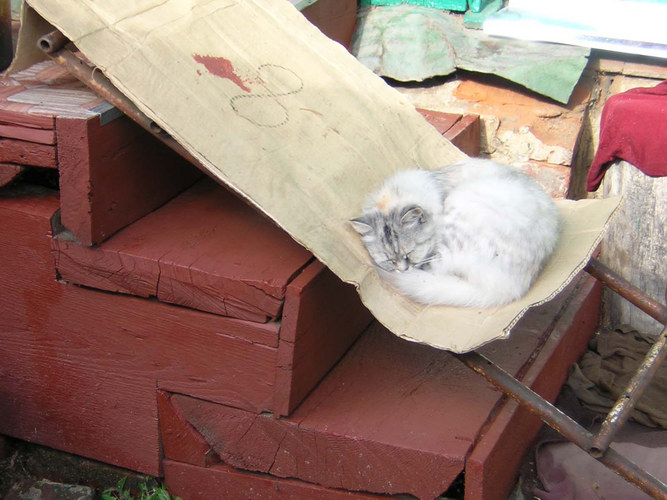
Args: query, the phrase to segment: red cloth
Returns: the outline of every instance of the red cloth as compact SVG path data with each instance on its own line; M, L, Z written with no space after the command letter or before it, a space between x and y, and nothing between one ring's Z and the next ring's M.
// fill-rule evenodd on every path
M587 191L595 191L599 186L609 163L617 159L625 160L638 168L648 176L667 176L667 79L653 88L637 88L615 95L608 99L602 111L599 146L588 174L587 183Z

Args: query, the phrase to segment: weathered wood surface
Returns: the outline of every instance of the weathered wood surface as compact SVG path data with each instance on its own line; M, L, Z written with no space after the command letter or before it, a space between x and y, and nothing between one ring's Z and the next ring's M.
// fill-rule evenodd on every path
M190 464L202 467L207 467L220 462L219 457L206 441L187 421L184 417L170 402L170 394L163 391L157 391L157 404L160 427L162 451L165 457L178 462Z
M225 464L241 469L286 478L294 478L328 487L382 494L410 494L422 498L434 498L443 493L462 471L468 473L466 458L472 454L476 459L470 470L480 499L492 494L493 480L500 480L501 491L511 482L522 457L540 427L539 419L526 413L504 408L501 394L448 353L400 340L375 323L360 339L333 370L289 417L279 419L174 394L170 401L178 411L208 442ZM556 299L529 314L518 324L510 340L486 345L481 351L509 372L521 376L551 399L560 389L566 369L592 333L599 302L599 288L589 280L583 286L572 286ZM480 439L484 446L477 451L476 444ZM502 415L502 420L495 424L496 415Z
M476 444L466 463L465 476L466 500L506 500L515 484L516 474L524 458L543 423L529 411L510 400L505 403ZM570 366L577 361L585 350L598 324L602 285L592 277L584 275L578 285L572 301L557 319L550 335L535 360L522 378L522 383L550 402L555 400L568 375ZM524 329L530 325L524 324Z
M102 125L98 116L90 118L56 118L56 127L58 142L58 160L60 173L61 215L63 225L72 232L78 241L86 246L100 243L119 230L154 210L194 183L202 174L193 166L125 116Z
M16 189L3 192L0 198L0 377L0 433L13 436L154 475L159 473L160 453L155 388L225 403L254 412L269 410L272 405L277 349L242 337L258 338L272 336L276 343L278 332L275 323L261 324L213 315L154 301L102 292L56 281L48 236L51 217L58 207L57 193L38 194Z
M603 178L602 191L604 197L624 195L624 202L613 220L602 244L600 260L611 269L653 298L662 303L667 302L667 177L649 177L628 162L620 161L611 166ZM603 324L611 328L626 325L648 334L659 334L664 326L610 290L604 290Z
M222 315L263 322L280 317L287 284L313 260L311 254L295 242L283 231L211 179L204 179L161 208L126 228L96 248L87 248L66 239L55 239L56 267L63 279L91 287L143 296L155 296L160 300ZM65 193L60 194L64 204Z
M479 156L481 139L481 130L480 119L478 115L470 114L463 115L451 113L447 113L428 109L418 108L418 110L430 124L434 126L440 133L467 155L473 157Z
M14 163L27 166L32 166L52 168L57 168L56 149L54 145L48 145L25 141L2 138L0 138L0 162Z
M352 285L344 284L325 266L316 261L307 268L288 286L283 310L276 376L276 386L273 410L277 415L288 416L342 356L374 318L362 304Z
M376 495L349 492L326 488L296 480L278 478L267 475L240 471L228 466L218 464L207 468L190 465L169 460L164 460L164 467L165 481L171 493L180 497L184 500L210 500L219 498L238 499L345 500L359 500L378 499Z
M475 157L479 156L481 140L481 128L480 117L477 115L468 114L462 116L460 120L455 123L451 128L446 131L443 135L462 151L466 153L468 156Z

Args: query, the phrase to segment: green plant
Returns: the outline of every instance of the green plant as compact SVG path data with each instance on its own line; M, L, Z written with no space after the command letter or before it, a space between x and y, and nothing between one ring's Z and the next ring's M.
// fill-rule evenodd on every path
M116 487L109 488L103 491L101 498L104 500L180 500L180 497L172 497L164 485L160 486L149 486L145 483L140 483L138 487L139 489L138 496L135 496L129 488L126 488L127 477L123 477L117 484Z

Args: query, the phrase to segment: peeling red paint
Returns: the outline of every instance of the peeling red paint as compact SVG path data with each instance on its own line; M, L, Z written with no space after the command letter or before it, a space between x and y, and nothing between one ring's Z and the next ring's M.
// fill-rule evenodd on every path
M197 54L192 54L195 61L204 65L207 70L213 75L224 79L228 79L235 84L242 90L246 92L250 92L250 90L242 79L237 75L231 62L227 59L222 57L204 56Z

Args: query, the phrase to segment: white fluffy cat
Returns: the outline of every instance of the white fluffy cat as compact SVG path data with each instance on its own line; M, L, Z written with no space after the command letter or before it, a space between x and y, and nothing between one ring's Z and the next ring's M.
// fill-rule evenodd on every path
M503 305L518 299L526 293L556 246L559 234L559 213L552 200L532 179L515 169L489 160L469 159L437 170L408 170L399 172L385 182L383 186L369 197L363 209L363 215L351 221L361 238L380 274L394 285L399 292L421 303L473 307L490 307Z

